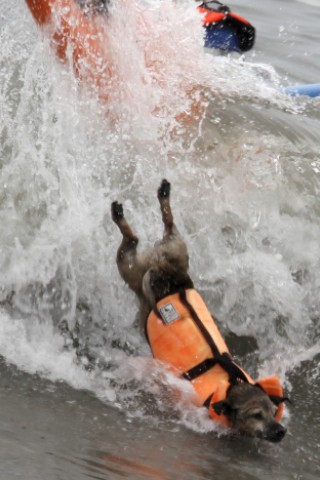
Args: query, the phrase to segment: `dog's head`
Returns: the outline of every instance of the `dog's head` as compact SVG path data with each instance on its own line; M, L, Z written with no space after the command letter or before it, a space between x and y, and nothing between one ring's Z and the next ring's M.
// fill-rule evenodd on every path
M275 418L278 407L275 401L272 401L270 397L260 388L254 385L247 383L242 383L231 386L226 399L212 405L215 411L219 415L224 414L230 422L233 429L237 432L248 436L261 438L273 442L280 442L286 434L286 430Z

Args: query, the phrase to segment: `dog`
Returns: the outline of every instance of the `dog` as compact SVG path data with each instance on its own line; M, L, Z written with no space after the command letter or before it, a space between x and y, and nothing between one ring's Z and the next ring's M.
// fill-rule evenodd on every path
M279 423L282 414L284 398L282 388L276 376L254 382L249 375L234 363L226 345L211 315L199 294L194 289L193 282L188 273L189 260L187 247L174 222L170 201L171 184L164 178L158 190L158 198L164 226L164 236L149 250L141 253L137 251L138 239L125 218L122 205L116 201L112 203L111 210L112 218L122 234L122 240L117 252L117 264L120 275L139 300L139 317L141 327L145 329L154 357L169 364L177 374L191 381L197 395L196 404L207 406L210 415L214 420L231 427L234 432L275 442L281 441L286 433L286 428Z

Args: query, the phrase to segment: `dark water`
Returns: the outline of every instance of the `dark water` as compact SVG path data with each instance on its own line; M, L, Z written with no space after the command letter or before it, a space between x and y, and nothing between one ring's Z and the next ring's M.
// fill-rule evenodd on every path
M235 475L240 479L267 479L272 476L284 479L300 478L305 479L317 478L319 474L317 443L319 439L316 425L317 419L310 414L303 414L300 418L294 417L289 421L290 433L281 445L272 445L251 440L217 436L211 433L196 433L180 425L157 419L129 419L123 412L105 405L89 392L72 389L63 383L53 383L19 372L13 367L6 367L2 361L0 391L1 413L1 478L50 479L95 478L100 479L129 478L172 479L176 478L197 479L214 478L218 469L222 478L231 479ZM295 388L295 400L305 402L306 397L297 384ZM302 433L306 424L309 428ZM294 463L294 456L300 462Z
M319 135L320 127L319 100L289 98L281 93L281 85L319 82L318 55L320 2L270 1L266 3L250 1L229 4L254 24L258 34L255 48L243 58L208 54L201 49L201 33L192 4L162 2L160 15L155 2L144 2L151 19L157 18L156 35L144 38L136 28L140 13L129 0L112 15L114 47L130 100L124 105L115 97L111 103L119 121L111 121L100 101L95 100L74 78L70 70L58 64L22 1L0 2L0 117L1 121L0 232L0 309L0 480L23 479L195 479L228 478L251 479L319 479L320 470L319 318L320 314ZM114 199L121 200L144 245L150 244L162 233L155 193L161 177L172 180L175 219L188 244L193 279L218 319L231 350L243 366L256 378L278 373L292 401L283 418L289 432L279 446L230 436L190 403L190 388L151 361L148 348L134 324L137 303L118 276L114 258L120 237L110 219L109 206ZM174 118L187 100L179 89L187 80L210 92L206 114L202 121L184 128L177 126ZM140 53L149 45L161 61L161 71L168 82L158 87L144 79L149 78ZM97 360L92 369L78 358L64 326L73 331L81 348ZM155 103L165 101L166 115L154 116ZM127 21L128 9L132 12L130 25ZM125 19L126 37L120 27ZM176 396L176 387L184 393Z

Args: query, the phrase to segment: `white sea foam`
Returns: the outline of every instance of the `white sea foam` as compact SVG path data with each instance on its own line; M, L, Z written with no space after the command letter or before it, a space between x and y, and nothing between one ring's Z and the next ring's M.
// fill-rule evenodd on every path
M119 120L108 117L102 104L81 87L68 68L58 63L21 2L0 0L6 22L1 24L1 127L0 230L1 302L12 297L12 306L2 310L0 321L0 353L7 361L32 374L38 373L53 381L63 380L76 388L89 389L101 398L123 408L134 401L136 414L144 414L143 391L150 394L161 416L161 390L153 376L147 377L148 362L131 358L151 355L134 324L137 308L136 300L119 278L115 263L119 234L111 221L109 211L111 200L122 200L128 218L141 238L141 244L149 245L162 233L155 191L163 175L172 181L172 200L176 221L189 246L192 277L223 324L224 331L254 338L258 347L257 361L260 375L278 373L284 381L291 369L319 354L312 326L320 316L319 287L319 182L315 164L318 159L316 124L299 121L305 101L286 97L278 91L280 79L272 67L235 58L215 56L202 51L201 26L193 6L185 3L155 2L145 13L145 29L156 18L156 28L147 36L137 34L141 6L132 6L129 25L124 7L112 12L113 41L119 68L127 82L125 86L131 93L131 103L111 105ZM71 329L79 322L81 341L107 365L106 371L97 370L89 373L78 363L74 352L66 349L57 325L66 321ZM186 128L177 124L176 115L187 106L188 98L181 89L183 83L199 85L208 96L208 107L201 121ZM191 406L179 412L184 423L200 431L210 430L202 410L196 413ZM157 85L144 64L143 51L147 47L160 64L165 85ZM158 101L165 102L165 116L154 115ZM170 389L177 379L162 374L163 383ZM293 365L289 360L298 347L299 352ZM124 378L132 390L122 389ZM123 23L127 26L124 46ZM185 381L178 388L188 388Z

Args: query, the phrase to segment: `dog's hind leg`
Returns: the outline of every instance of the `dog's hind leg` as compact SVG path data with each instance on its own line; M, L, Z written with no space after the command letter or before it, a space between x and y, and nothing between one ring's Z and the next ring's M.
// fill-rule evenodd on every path
M139 308L140 328L143 330L146 319L150 311L150 308L145 299L142 290L142 284L143 278L150 265L150 260L152 256L152 251L141 254L138 254L137 247L139 240L130 227L124 216L122 205L117 202L113 202L111 207L112 219L117 225L123 237L117 252L117 264L120 275L127 284L138 296L140 305Z
M171 184L165 179L163 179L157 193L158 193L158 198L162 215L162 220L165 228L163 238L158 244L157 249L160 258L164 259L168 262L176 265L177 270L181 270L188 271L188 254L187 247L174 222L173 216L170 203L170 196Z
M171 209L170 200L170 196L171 184L165 179L163 179L157 193L158 193L158 198L162 215L162 220L165 228L164 237L172 235L174 227L173 215Z
M113 202L111 207L112 219L117 225L122 235L122 240L117 252L117 264L120 275L128 285L138 296L141 295L142 278L147 268L146 263L142 257L137 254L137 247L139 240L132 230L124 216L122 205L117 202Z
M136 250L137 245L139 240L137 236L133 232L131 228L127 222L124 216L123 207L122 205L115 201L113 202L111 207L112 219L117 225L119 229L123 236L121 244L118 250L117 258L120 259L129 251L131 252Z

